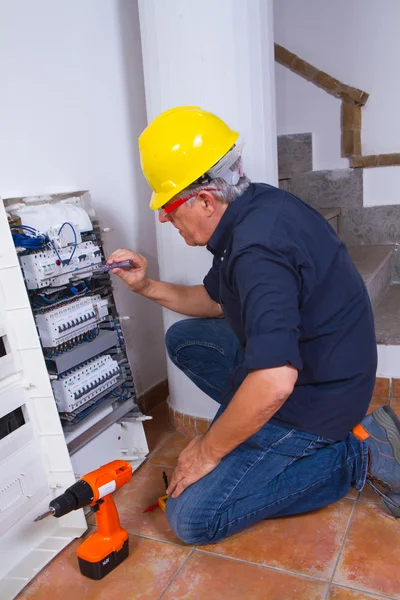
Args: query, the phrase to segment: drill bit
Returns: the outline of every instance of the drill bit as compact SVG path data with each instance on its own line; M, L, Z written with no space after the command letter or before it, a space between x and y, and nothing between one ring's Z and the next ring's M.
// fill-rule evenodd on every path
M50 507L48 511L47 511L41 515L40 515L34 519L34 522L38 522L51 515L54 515L55 511L56 510L52 507Z

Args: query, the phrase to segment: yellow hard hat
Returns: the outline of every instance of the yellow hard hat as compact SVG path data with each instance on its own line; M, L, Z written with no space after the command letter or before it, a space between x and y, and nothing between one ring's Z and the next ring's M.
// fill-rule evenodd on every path
M155 211L165 205L171 198L191 184L213 167L230 149L238 139L239 134L228 127L223 121L213 114L195 106L184 106L167 110L152 121L139 137L139 147L142 170L153 191L149 207Z

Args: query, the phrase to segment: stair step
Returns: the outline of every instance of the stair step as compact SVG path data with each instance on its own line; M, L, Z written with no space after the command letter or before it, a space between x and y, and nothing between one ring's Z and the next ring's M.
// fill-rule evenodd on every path
M282 135L278 136L278 164L280 177L290 173L299 172L312 171L312 133L302 133L304 134Z
M374 312L377 343L381 344L390 345L400 344L400 284L392 284L378 305Z
M351 257L356 267L363 278L371 300L372 307L375 309L390 286L391 280L391 260L393 253L393 247L390 245L366 245L364 246L354 246L348 248Z
M362 169L338 169L334 170L329 170L313 171L305 173L292 173L289 184L289 188L291 193L319 210L323 208L355 208L363 206L363 178Z

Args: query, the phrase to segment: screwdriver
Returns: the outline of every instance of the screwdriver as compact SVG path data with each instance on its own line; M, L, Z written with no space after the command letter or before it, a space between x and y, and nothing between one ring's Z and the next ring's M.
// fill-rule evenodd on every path
M111 270L115 268L124 269L129 269L133 267L134 267L134 265L132 261L128 259L129 260L124 260L116 262L111 263L107 265L99 265L98 267L102 272L106 273Z
M107 265L99 264L93 265L89 265L85 267L76 268L74 271L81 271L83 270L93 272L99 272L106 273L113 269L118 268L127 270L134 267L134 263L130 260L121 260L123 261L114 262Z

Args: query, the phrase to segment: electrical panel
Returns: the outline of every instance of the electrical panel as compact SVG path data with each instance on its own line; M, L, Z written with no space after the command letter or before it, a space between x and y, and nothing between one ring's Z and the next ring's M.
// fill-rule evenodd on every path
M9 225L28 295L56 405L71 455L97 436L106 426L110 426L124 415L133 411L140 416L137 406L134 382L127 357L124 338L114 298L110 275L105 268L102 237L88 192L71 194L11 199L4 201ZM143 449L138 453L144 458Z
M69 246L57 250L56 247L47 249L45 248L28 255L22 255L20 260L28 290L32 290L49 287L53 288L60 286L73 280L78 280L90 276L94 266L102 263L100 247L91 241L86 241L71 247Z
M50 501L79 478L100 465L119 458L130 461L135 471L145 459L149 451L142 422L147 419L137 407L135 385L127 354L120 316L117 311L111 277L105 266L102 235L88 192L8 199L0 203L0 551L0 598L6 600L14 598L27 582L75 537L81 536L86 527L83 511L75 511L63 518L34 523L34 517L47 509Z

